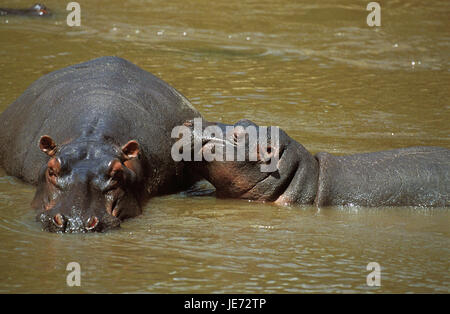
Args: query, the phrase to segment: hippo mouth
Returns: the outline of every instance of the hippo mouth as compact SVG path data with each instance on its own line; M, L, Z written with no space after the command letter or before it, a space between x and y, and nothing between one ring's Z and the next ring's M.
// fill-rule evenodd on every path
M271 202L276 200L287 188L291 183L298 169L298 164L292 165L287 163L286 159L289 159L284 154L287 149L282 146L279 152L276 170L271 172L263 172L267 175L252 184L254 185L241 195L241 198L248 199L252 199L258 201L267 201ZM261 160L257 163L263 163L268 161Z

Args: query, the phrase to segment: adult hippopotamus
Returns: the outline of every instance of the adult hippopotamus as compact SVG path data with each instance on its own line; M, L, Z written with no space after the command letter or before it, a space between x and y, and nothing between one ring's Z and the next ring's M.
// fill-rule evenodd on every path
M184 163L174 161L171 157L172 140L170 135L173 127L201 115L180 93L163 81L126 60L116 57L103 57L91 61L58 70L43 76L26 89L24 93L0 115L2 130L0 134L0 163L8 173L32 184L38 184L32 206L38 210L37 218L46 230L56 232L73 232L102 231L119 225L121 220L141 214L143 203L151 196L176 191L195 179L186 175Z
M261 133L260 128L249 120L241 120L232 126L220 123L213 123L199 119L201 124L200 130L194 126L196 121L189 121L184 124L193 133L191 147L195 156L204 152L216 154L219 150L219 158L201 158L193 163L193 168L215 186L217 196L272 202L285 205L294 204L315 204L319 206L344 205L367 206L426 206L443 207L450 206L450 149L438 147L411 147L377 152L338 156L323 152L313 155L279 128L269 127L265 135L266 140L260 141ZM250 143L241 140L249 137L248 128L256 129L256 158L251 160ZM236 160L237 149L243 142L245 150L244 159ZM276 155L275 165L271 171L262 171L262 166L273 162ZM204 132L211 126L213 131ZM273 133L278 137L274 141ZM195 143L201 143L195 149ZM235 156L235 160L226 157Z
M38 3L27 9L2 8L0 8L0 16L5 15L11 15L32 16L49 16L50 12L45 5L43 5Z

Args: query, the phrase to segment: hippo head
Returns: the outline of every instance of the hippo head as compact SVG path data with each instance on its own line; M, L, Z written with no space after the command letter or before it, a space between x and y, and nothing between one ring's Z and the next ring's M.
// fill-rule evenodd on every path
M270 200L275 196L264 188L266 193L259 193L261 187L274 179L279 180L282 174L278 171L276 163L280 158L284 158L285 149L289 144L289 138L279 129L270 127L266 129L266 135L263 141L261 137L261 128L250 120L244 119L232 125L203 121L203 132L200 134L193 129L193 140L198 141L201 136L202 161L197 164L197 168L207 180L215 186L217 196L221 197L240 198L259 200ZM272 171L263 171L271 162L273 167ZM272 135L278 136L276 141L272 139ZM215 156L207 158L211 151Z
M243 119L232 125L203 121L202 132L196 132L190 120L184 124L192 129L194 154L198 154L195 147L195 141L200 142L199 148L203 156L202 160L196 163L197 170L210 182L215 186L217 196L228 198L238 198L259 201L275 202L285 204L292 203L300 199L303 202L312 202L315 192L317 177L317 163L314 157L300 144L288 136L284 131L277 127L260 127L248 119ZM211 153L215 154L214 158L204 158ZM239 156L240 147L243 153ZM220 155L224 156L218 161Z
M139 158L139 144L133 139L121 147L106 141L78 140L58 146L51 137L45 135L40 138L39 145L41 151L50 157L48 161L40 170L36 192L32 206L38 210L37 220L41 221L44 230L52 232L77 232L102 231L119 226L122 219L133 217L141 213L138 191L136 187L139 183L141 170Z

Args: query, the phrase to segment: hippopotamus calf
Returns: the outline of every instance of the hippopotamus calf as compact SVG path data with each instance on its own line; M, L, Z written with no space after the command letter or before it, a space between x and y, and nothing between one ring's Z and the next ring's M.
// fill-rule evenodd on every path
M319 206L344 205L367 206L426 206L443 207L450 206L450 149L438 147L411 147L371 153L337 156L322 152L313 156L300 144L288 136L283 130L279 129L277 142L271 138L272 131L267 131L267 148L258 144L257 156L256 160L250 160L249 144L245 144L246 157L244 161L226 159L225 152L236 151L238 139L246 136L244 130L253 125L258 131L258 126L249 120L241 120L233 126L233 132L226 132L228 125L203 121L203 129L212 125L217 126L225 136L220 138L213 134L195 131L192 120L184 124L192 129L193 141L201 142L200 149L204 152L224 152L221 160L204 160L193 162L196 170L215 186L217 196L272 202L285 205L294 204L315 204ZM270 172L261 171L261 165L272 162L276 153L276 168Z
M0 8L0 16L3 15L12 15L31 16L48 16L50 15L50 11L48 10L46 6L38 3L29 8L25 9L4 8Z
M45 230L57 232L75 232L102 231L118 226L123 219L139 215L146 200L152 196L177 191L193 180L186 173L183 162L174 162L171 156L171 131L175 126L200 115L183 95L163 81L126 60L115 57L104 57L52 72L37 80L13 103L0 116L1 131L0 136L0 163L8 173L36 185L37 189L32 205L38 211L37 217Z

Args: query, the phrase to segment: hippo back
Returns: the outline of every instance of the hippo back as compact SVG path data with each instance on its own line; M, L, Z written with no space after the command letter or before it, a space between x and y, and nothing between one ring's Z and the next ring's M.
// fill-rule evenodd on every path
M111 141L120 146L133 138L140 143L142 154L149 166L148 170L153 185L163 185L173 179L180 171L181 166L173 161L170 154L171 147L175 139L171 139L171 131L175 126L200 115L184 96L160 79L125 60L117 57L103 57L58 70L48 74L35 81L24 93L1 114L0 119L3 130L0 136L0 145L4 148L0 156L1 165L11 174L31 183L36 183L39 170L48 158L38 148L39 137L48 134L59 143L69 142L74 139L86 137L100 141Z

